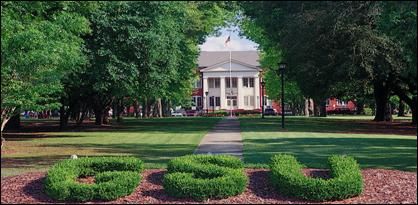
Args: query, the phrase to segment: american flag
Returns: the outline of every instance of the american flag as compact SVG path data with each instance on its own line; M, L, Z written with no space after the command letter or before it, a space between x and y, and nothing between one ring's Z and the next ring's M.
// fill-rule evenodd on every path
M229 35L225 42L225 46L227 46L227 43L230 42L230 37Z

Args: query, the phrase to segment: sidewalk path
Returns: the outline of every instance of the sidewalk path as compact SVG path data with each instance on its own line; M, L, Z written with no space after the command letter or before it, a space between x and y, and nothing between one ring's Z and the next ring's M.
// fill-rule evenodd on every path
M243 144L240 132L240 124L238 119L234 117L228 117L223 119L207 134L203 138L194 153L197 154L223 154L232 155L238 157L242 159Z

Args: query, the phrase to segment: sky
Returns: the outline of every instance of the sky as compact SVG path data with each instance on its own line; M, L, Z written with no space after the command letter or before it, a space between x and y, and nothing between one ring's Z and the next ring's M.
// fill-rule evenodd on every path
M247 39L244 37L240 37L239 35L239 31L231 31L231 32L228 30L237 30L240 28L232 27L227 27L229 28L224 28L220 30L222 34L218 37L214 36L210 36L206 38L206 42L203 44L198 46L200 47L202 51L228 51L229 49L225 46L225 42L227 39L230 33L231 33L231 40L228 44L228 47L233 51L240 51L257 50L258 44L252 41Z

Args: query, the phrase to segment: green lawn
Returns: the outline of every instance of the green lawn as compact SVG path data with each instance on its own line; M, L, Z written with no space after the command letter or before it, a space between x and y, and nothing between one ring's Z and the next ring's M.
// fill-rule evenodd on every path
M152 119L125 119L121 127L117 129L97 131L69 132L57 132L35 133L42 136L41 138L12 138L8 139L5 147L6 154L2 154L1 163L1 177L5 176L14 175L30 171L43 171L58 160L68 158L73 154L80 156L107 155L129 155L138 157L145 161L145 168L156 168L165 167L169 159L175 157L193 153L202 138L214 125L221 118L208 118L194 117L192 118L174 118Z
M303 163L309 167L324 168L326 165L327 157L333 154L344 154L354 156L358 161L362 168L370 167L416 171L417 167L417 145L416 128L410 127L408 132L413 134L394 134L397 132L405 132L405 128L398 125L392 127L388 127L374 123L370 123L370 119L357 119L353 117L310 118L298 117L286 117L286 131L281 130L280 117L268 117L264 119L258 118L240 118L242 135L244 140L244 159L247 166L264 167L268 164L271 156L277 153L289 153L294 155Z

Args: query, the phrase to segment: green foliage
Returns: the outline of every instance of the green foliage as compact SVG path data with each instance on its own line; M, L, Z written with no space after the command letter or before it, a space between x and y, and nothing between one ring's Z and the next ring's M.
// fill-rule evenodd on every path
M201 201L211 198L223 198L240 194L244 191L248 181L247 177L243 171L243 163L238 158L224 155L189 155L187 156L179 157L172 160L168 163L168 174L165 175L163 183L165 191L170 195L181 198L189 197L193 199Z
M272 182L280 192L289 196L293 196L308 200L321 201L345 199L361 194L363 187L363 181L360 168L356 161L352 157L335 155L328 158L332 179L326 179L305 177L301 171L302 167L293 155L281 154L272 157L271 165L271 176Z
M309 2L245 2L241 3L245 17L243 23L244 33L257 42L265 53L262 61L268 61L267 65L274 65L275 61L282 60L287 61L289 69L288 76L297 83L303 95L321 101L330 96L348 96L352 98L369 97L371 88L378 89L379 84L384 84L389 91L393 91L411 106L416 104L413 99L417 92L416 85L416 2ZM384 100L383 105L387 102L388 97L384 97L378 101Z
M162 99L164 106L179 105L186 105L190 98L192 90L192 82L198 77L195 71L199 52L198 45L204 40L206 36L215 32L217 28L225 24L225 20L232 17L232 13L225 10L231 6L222 2L166 2L143 1L139 2L102 2L100 9L89 17L93 32L85 38L89 63L86 67L73 73L65 84L68 91L65 102L72 107L80 107L84 104L89 108L94 109L96 114L102 112L111 105L113 101L127 97L139 101L144 107L148 107Z
M364 114L368 116L372 116L373 114L373 110L370 108L364 108Z
M1 108L5 111L2 115L2 122L6 119L18 112L18 108L25 110L38 110L56 108L59 106L57 99L63 87L61 83L62 77L69 71L86 63L86 59L82 51L83 43L81 36L90 32L89 23L85 17L73 10L73 5L82 3L67 4L65 3L37 2L32 4L27 2L2 2L1 22Z
M133 192L141 180L140 173L143 169L143 162L137 158L131 157L87 157L85 158L64 160L54 165L48 172L45 187L47 194L54 199L61 200L87 201L95 199L110 200L116 199L122 196L128 195ZM83 184L75 181L78 177L85 177L88 176L95 176L95 184Z
M254 115L256 116L261 114L261 110L241 110L239 111L235 111L233 114L237 116L252 116L250 115L254 116Z

